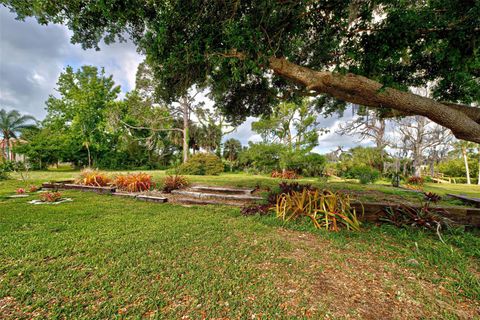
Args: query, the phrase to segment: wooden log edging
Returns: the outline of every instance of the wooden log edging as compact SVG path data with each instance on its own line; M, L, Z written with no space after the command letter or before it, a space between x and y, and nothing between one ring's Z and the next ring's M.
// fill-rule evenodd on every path
M478 228L480 227L480 209L464 207L444 207L439 209L445 210L444 216L456 223L467 226ZM384 210L389 207L394 208L400 207L399 204L369 202L368 202L352 202L352 206L356 211L362 221L378 222L383 215ZM421 209L420 205L411 205L412 208ZM363 209L364 211L364 216L360 216Z

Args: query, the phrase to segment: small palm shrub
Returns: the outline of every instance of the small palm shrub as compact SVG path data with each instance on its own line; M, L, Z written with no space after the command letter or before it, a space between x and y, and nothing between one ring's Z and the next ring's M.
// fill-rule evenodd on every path
M154 187L154 184L151 176L145 173L133 173L135 174L120 175L115 178L114 184L121 190L132 192L138 192L147 191Z
M89 186L106 186L110 184L112 180L105 173L95 170L89 169L85 169L80 173L80 177L77 179L77 183Z
M179 175L169 175L164 178L163 183L163 191L167 193L169 193L173 190L179 189L187 187L189 183L186 177Z
M207 153L198 153L193 156L185 163L184 163L177 168L176 173L186 175L218 175L224 171L224 166L220 158L213 154Z
M338 231L341 229L353 230L357 231L360 230L361 224L357 217L355 208L351 208L350 197L346 194L324 190L322 191L305 189L301 192L292 191L292 194L283 194L278 197L275 209L277 217L285 221L296 220L306 217L310 219L315 227L319 229L323 228L330 231Z
M60 193L58 192L47 192L40 194L40 200L43 202L56 202L60 200L61 200L62 197Z

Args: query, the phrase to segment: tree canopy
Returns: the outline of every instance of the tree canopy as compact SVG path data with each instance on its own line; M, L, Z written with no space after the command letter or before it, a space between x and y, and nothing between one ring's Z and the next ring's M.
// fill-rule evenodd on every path
M317 95L319 106L339 108L345 101L379 109L385 115L422 115L450 129L459 138L480 143L480 108L474 107L480 102L480 2L472 0L434 0L430 1L388 0L362 1L358 0L298 1L262 0L228 1L178 0L171 1L113 0L80 2L75 0L56 1L46 0L2 0L1 2L17 13L20 19L34 15L40 23L64 23L73 31L72 42L81 44L86 48L97 47L102 38L106 43L131 37L141 52L145 53L158 81L157 94L167 100L173 100L185 94L192 85L209 85L217 106L234 120L243 120L246 116L266 114L281 100L294 100L306 95ZM407 91L410 86L432 86L432 96L425 98Z

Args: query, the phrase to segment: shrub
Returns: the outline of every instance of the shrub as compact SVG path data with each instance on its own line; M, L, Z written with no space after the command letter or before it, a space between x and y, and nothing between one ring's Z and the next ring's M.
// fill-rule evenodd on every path
M77 179L77 183L90 186L106 186L111 183L111 179L104 173L96 170L89 169L85 169L80 173L80 177L81 178Z
M412 185L423 186L425 181L424 178L417 176L412 176L407 179L407 184Z
M285 170L281 171L273 170L271 174L272 179L273 178L290 179L296 179L298 178L297 174L293 171L289 170Z
M16 194L25 194L26 192L24 188L20 188L16 189Z
M58 192L46 192L40 194L40 200L43 202L54 202L59 201L62 197L60 193Z
M286 149L285 145L274 143L275 144L263 143L249 143L249 147L246 149L241 151L239 155L239 165L245 168L249 168L255 172L259 172L266 173L270 172L275 169L279 169L279 164L282 154Z
M274 205L277 203L277 199L280 195L285 194L291 195L294 192L301 192L306 189L306 190L313 191L318 190L310 184L300 184L297 182L288 182L284 181L280 183L276 189L271 191L268 195L267 200L269 204Z
M455 181L455 183L462 184L467 184L468 181L466 177L453 177L452 179L456 180ZM478 179L474 177L472 177L471 176L470 181L472 184L476 184L478 183Z
M378 170L368 166L356 166L351 169L351 173L354 178L358 179L361 184L364 184L373 183L379 179L380 177L380 173Z
M276 209L275 207L277 217L285 221L294 220L306 217L310 219L315 227L319 229L322 228L333 231L338 231L342 228L349 230L360 230L361 224L357 217L355 209L351 207L349 195L338 192L336 193L326 190L322 191L316 190L313 191L305 189L301 192L294 191L292 194L282 194L277 199Z
M178 175L169 175L164 178L163 183L163 191L167 193L169 193L173 190L180 189L185 187L189 185L189 183L185 176Z
M442 197L436 193L428 192L429 193L424 193L424 200L427 201L431 202L436 203L442 199Z
M181 165L177 168L177 174L194 175L218 175L224 171L224 167L222 162L220 158L213 154L205 153L198 153L193 156L185 163Z
M9 172L13 171L14 167L14 164L10 161L0 161L0 181L9 179Z
M151 176L145 173L136 173L134 174L120 175L115 178L115 185L121 190L132 192L136 192L147 191L151 189L154 185L152 181Z
M401 178L400 174L396 173L395 172L392 176L391 181L392 186L395 187L400 187L400 184Z
M439 238L443 241L440 234L440 228L449 228L453 222L447 218L443 217L446 211L440 208L430 207L430 201L426 201L420 208L418 208L402 204L398 206L385 208L382 216L380 220L394 225L398 227L416 227L433 231L436 231Z
M33 185L32 184L29 188L29 192L35 192L39 190L39 188L37 186Z
M299 171L302 175L310 177L315 177L322 176L325 168L326 160L325 156L319 154L313 153L309 153L303 157L302 166Z

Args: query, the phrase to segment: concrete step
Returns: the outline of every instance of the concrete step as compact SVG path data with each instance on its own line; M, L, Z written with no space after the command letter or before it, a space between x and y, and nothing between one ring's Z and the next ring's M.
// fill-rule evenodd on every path
M235 194L251 194L255 190L253 189L232 188L230 187L211 186L207 186L197 185L195 186L191 186L190 189L195 191L211 193Z
M246 201L254 201L261 200L264 198L260 197L251 195L243 194L229 194L207 193L188 190L173 190L172 193L189 197L204 199L212 198L217 199L231 200Z
M137 195L136 198L138 200L150 202L163 203L167 202L168 200L167 198L163 197L152 196L146 195Z
M219 200L210 200L194 198L176 198L175 202L184 204L195 205L221 205L232 206L236 206L240 207L244 204L239 202L238 203L232 202L226 202Z

